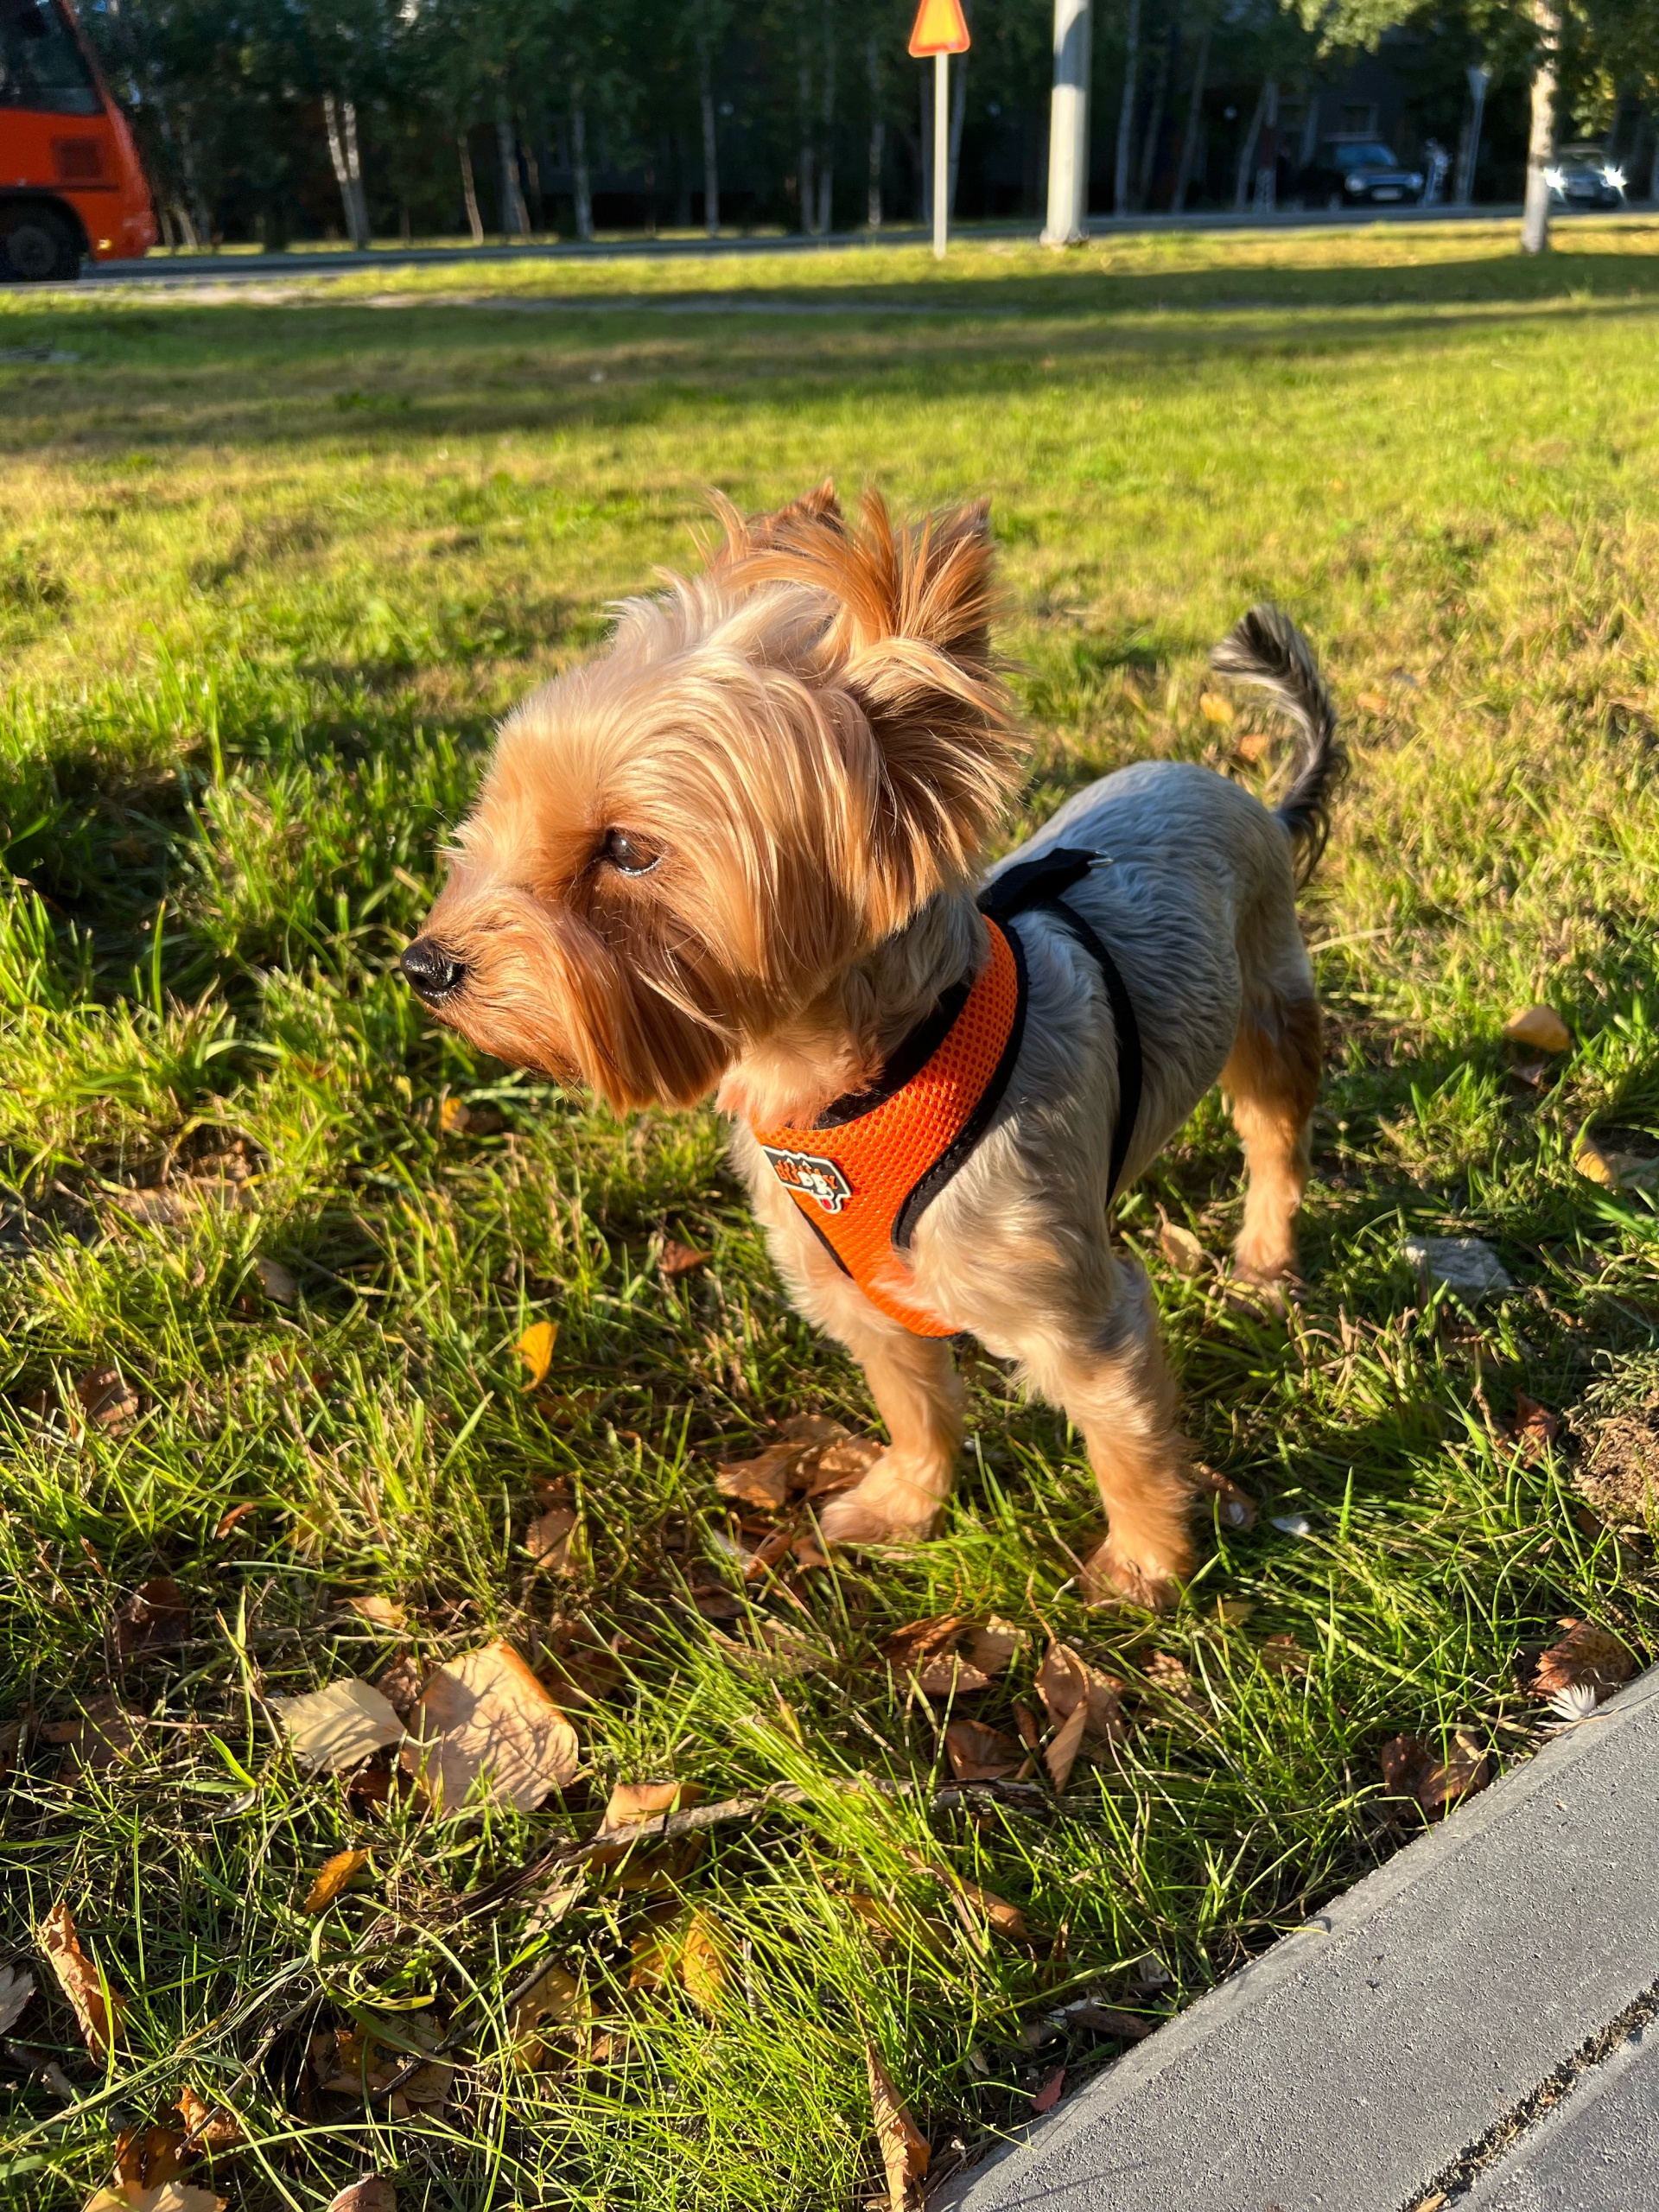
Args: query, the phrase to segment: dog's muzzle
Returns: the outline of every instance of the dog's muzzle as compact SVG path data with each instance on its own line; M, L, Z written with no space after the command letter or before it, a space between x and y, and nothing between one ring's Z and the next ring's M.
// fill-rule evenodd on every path
M437 941L422 937L409 945L401 955L401 964L405 978L424 1001L435 1002L450 995L465 982L468 971L466 965Z

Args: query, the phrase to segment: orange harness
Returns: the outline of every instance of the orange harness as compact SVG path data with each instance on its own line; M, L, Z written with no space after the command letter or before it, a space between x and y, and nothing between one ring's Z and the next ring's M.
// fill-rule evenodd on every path
M982 893L990 954L976 979L958 981L891 1056L877 1085L833 1103L809 1128L781 1127L753 1132L772 1167L830 1255L877 1307L918 1336L940 1338L957 1334L955 1327L907 1300L908 1251L919 1215L968 1159L991 1122L1018 1058L1028 992L1024 953L1017 936L1001 925L1019 913L1039 908L1058 919L1098 962L1117 1026L1121 1108L1113 1142L1109 1195L1116 1190L1139 1106L1141 1051L1133 1007L1110 956L1092 929L1057 895L1086 872L1097 855L1058 850L1004 872Z

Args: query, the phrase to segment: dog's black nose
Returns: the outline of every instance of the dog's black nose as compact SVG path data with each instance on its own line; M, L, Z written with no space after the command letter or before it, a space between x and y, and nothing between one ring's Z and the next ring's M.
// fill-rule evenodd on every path
M435 939L422 938L410 944L402 954L401 965L407 980L422 998L429 1001L449 996L465 980L467 973L466 964Z

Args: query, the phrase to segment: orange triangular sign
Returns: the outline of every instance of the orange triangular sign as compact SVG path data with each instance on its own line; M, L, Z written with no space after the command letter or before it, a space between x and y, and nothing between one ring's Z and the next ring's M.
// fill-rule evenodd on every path
M913 58L965 52L969 47L969 37L960 0L920 0L907 51Z

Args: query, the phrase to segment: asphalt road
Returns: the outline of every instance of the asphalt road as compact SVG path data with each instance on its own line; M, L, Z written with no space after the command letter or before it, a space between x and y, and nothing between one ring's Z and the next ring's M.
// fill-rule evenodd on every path
M893 226L874 235L864 230L817 238L787 235L747 238L625 239L586 245L568 242L445 246L378 246L366 252L329 249L268 254L249 253L156 255L141 263L110 263L90 267L80 281L86 285L250 281L378 270L391 273L405 268L480 263L576 263L804 254L879 245L924 243L930 234L916 226ZM1325 230L1363 227L1381 223L1448 225L1519 220L1520 207L1482 207L1472 209L1446 207L1287 212L1265 217L1255 213L1153 214L1091 220L1091 238L1173 232ZM957 234L963 245L993 238L1034 239L1033 223L972 225ZM1638 212L1609 220L1643 223L1653 215Z

